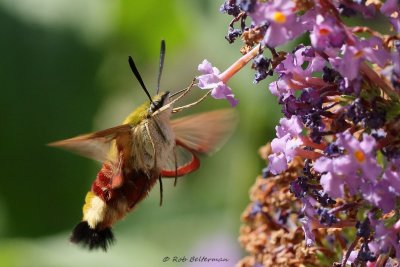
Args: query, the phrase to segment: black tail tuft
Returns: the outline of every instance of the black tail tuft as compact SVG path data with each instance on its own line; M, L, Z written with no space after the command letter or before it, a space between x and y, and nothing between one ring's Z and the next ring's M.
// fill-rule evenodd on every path
M77 244L81 244L84 247L88 247L89 250L101 248L105 251L107 251L108 246L112 244L115 240L111 228L107 228L99 230L100 229L93 229L89 227L87 221L83 221L76 225L72 232L70 239L70 241Z

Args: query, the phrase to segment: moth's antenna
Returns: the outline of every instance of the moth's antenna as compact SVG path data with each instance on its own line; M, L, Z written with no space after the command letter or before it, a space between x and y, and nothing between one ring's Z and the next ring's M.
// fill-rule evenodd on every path
M148 91L145 86L145 85L137 68L131 56L130 55L128 61L131 69L136 78L140 84L142 88L148 97L151 103L153 102L153 101Z
M160 54L159 69L158 75L157 90L157 94L159 93L161 77L162 75L163 66L164 66L165 51L166 45L165 47L165 42L163 39L161 42Z

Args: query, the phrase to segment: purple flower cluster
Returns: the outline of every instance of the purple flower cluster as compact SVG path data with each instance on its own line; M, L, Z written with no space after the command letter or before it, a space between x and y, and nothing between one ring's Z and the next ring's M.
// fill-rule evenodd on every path
M271 147L273 152L275 152L268 157L270 163L269 167L269 171L273 174L277 174L282 172L287 169L288 165L293 159L297 154L298 149L303 143L299 135L302 132L303 126L302 124L296 116L293 116L289 119L283 117L280 121L280 125L276 127L277 138L273 139L271 143Z
M202 89L211 89L213 98L228 100L233 107L238 103L226 82L253 57L253 68L257 70L254 82L259 82L274 73L277 78L269 84L269 91L277 97L284 116L276 128L276 138L271 141L271 152L268 157L268 166L263 172L263 177L284 173L295 159L301 159L303 163L302 175L290 183L290 189L303 205L301 222L308 245L315 244L313 230L332 227L352 230L358 233L356 222L368 221L364 234L357 236L344 252L333 251L342 257L341 265L345 266L347 262L362 264L376 261L378 267L393 259L400 259L400 135L400 4L399 0L373 1L322 0L298 1L272 0L227 0L221 7L221 11L234 17L229 26L229 42L233 42L240 36L244 44L241 52L246 54L222 74L206 60L198 68L204 74L198 77L198 86ZM384 33L363 25L352 26L349 21L359 23L363 20L353 20L356 16L381 22ZM281 46L293 41L303 42L311 45L299 44L291 51L283 51ZM240 22L240 28L235 29L235 23ZM347 233L346 239L355 237Z

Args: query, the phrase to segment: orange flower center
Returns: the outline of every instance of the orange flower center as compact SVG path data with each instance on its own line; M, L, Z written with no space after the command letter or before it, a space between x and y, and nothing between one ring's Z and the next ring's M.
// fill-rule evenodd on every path
M273 16L273 20L277 23L282 24L286 22L286 17L282 12L276 11Z
M364 152L360 150L356 150L354 153L354 157L358 160L357 161L361 163L365 161L366 157L365 158L365 154Z
M325 28L321 28L319 31L320 34L323 35L327 35L331 32L329 30Z
M356 52L354 56L356 57L354 58L359 58L363 56L363 54L364 54L362 50L360 50Z

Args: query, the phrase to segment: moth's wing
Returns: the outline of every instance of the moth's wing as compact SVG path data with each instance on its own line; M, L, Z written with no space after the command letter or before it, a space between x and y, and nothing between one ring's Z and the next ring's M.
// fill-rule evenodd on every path
M172 155L170 155L162 171L161 172L161 176L169 178L173 178L183 176L192 172L198 169L200 165L200 161L194 152L186 148L177 142Z
M165 177L177 177L182 176L197 170L200 166L200 162L196 154L210 154L218 150L227 140L233 132L238 120L235 112L231 110L225 109L188 116L171 121L171 125L176 137L176 145L173 154L169 156L166 166L162 171L161 175Z
M132 127L130 124L125 124L100 131L78 136L76 137L59 141L48 144L50 146L54 147L58 147L85 157L96 160L102 162L109 160L108 157L112 141L119 135L130 131Z
M236 113L231 109L224 109L220 110L212 111L184 117L171 121L171 125L176 137L177 143L181 143L183 147L185 147L192 151L203 154L211 154L217 151L228 139L232 134L237 124L238 120Z

